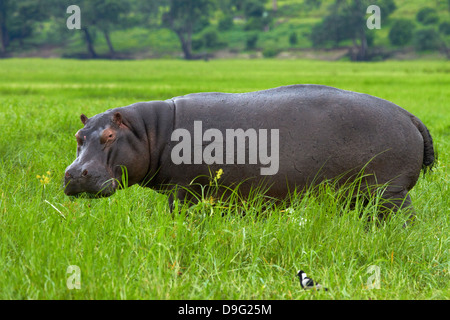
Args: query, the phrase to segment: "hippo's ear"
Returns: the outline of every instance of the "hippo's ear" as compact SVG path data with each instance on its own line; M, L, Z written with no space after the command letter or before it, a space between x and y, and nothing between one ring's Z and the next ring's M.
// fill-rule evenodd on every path
M80 118L82 123L85 125L86 125L87 120L88 122L88 117L86 115L82 114L81 114Z
M123 123L123 119L121 114L120 112L116 112L113 117L113 121L118 127L122 128L126 128L127 126Z

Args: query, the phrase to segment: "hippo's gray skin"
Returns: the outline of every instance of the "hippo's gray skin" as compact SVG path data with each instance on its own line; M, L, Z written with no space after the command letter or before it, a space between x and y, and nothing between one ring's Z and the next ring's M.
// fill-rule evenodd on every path
M365 166L365 185L389 185L382 195L393 209L412 207L409 192L415 185L422 169L431 168L435 159L432 139L426 127L418 118L395 104L372 96L319 85L293 85L261 91L237 94L223 93L197 93L161 101L140 102L129 106L108 110L89 119L82 114L81 119L85 126L76 135L78 143L77 158L67 169L65 175L65 194L76 195L84 192L101 196L109 196L113 194L122 180L122 166L126 167L128 186L138 184L158 190L173 190L169 199L171 207L174 197L183 201L192 197L190 191L200 192L198 184L191 185L191 181L209 186L208 177L223 168L220 184L233 187L242 182L239 188L242 195L247 196L251 187L263 181L271 188L265 194L275 198L283 199L295 188L299 190L327 179L341 177L340 181L352 182L360 170ZM225 134L226 129L279 129L279 168L275 175L261 175L262 164L174 164L171 158L172 148L180 142L171 140L172 131L182 127L192 133L194 121L202 121L203 132L210 128L218 129ZM204 147L211 142L202 142Z

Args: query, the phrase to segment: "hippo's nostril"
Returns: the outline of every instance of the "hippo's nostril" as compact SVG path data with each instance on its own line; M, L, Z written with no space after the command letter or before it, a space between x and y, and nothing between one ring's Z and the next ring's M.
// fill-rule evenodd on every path
M83 170L82 175L83 177L87 176L88 172L87 170Z

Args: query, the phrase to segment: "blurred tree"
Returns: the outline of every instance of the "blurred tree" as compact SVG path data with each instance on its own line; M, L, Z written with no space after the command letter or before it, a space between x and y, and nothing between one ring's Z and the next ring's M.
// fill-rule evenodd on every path
M90 2L95 9L96 17L92 23L101 30L108 46L109 51L112 56L115 52L110 37L111 30L117 29L121 27L124 22L124 20L131 8L129 1L117 0L90 0Z
M329 14L325 16L322 22L314 26L311 33L310 38L314 47L321 47L332 41L336 47L341 41L349 39L353 44L353 48L351 52L351 60L367 60L368 56L368 49L370 42L373 42L373 32L368 39L369 31L366 24L366 11L369 5L378 5L380 8L382 19L386 19L396 8L395 4L393 0L379 0L375 1L363 0L336 0L329 8Z
M322 3L322 0L304 0L304 4L308 11L314 8L316 9L320 7Z
M90 0L78 0L76 4L80 7L81 13L81 30L83 34L83 39L86 45L87 50L90 58L97 58L98 56L94 46L94 42L96 37L96 31L95 25L97 21L99 13L101 14L99 10L97 10L97 4Z
M194 58L192 52L192 37L194 30L201 31L196 28L196 23L205 19L209 19L213 6L217 3L213 0L165 0L164 12L162 17L163 25L176 33L180 41L182 50L184 54L184 58L189 60Z
M271 21L271 16L265 8L265 4L268 0L247 0L243 2L243 9L247 22L245 28L247 30L263 30L267 31L269 25Z
M233 2L233 0L216 0L217 2L217 8L220 13L219 17L218 28L219 31L225 31L229 30L233 27L234 23L234 16L236 12L236 8Z
M78 0L77 3L81 10L82 30L87 48L90 57L95 58L98 56L94 48L94 44L96 36L96 32L100 31L103 35L108 46L109 51L112 56L115 52L110 36L110 32L121 27L125 16L130 10L130 1L114 0Z
M289 42L291 46L295 46L298 42L298 40L297 33L294 31L292 31L289 37Z
M379 6L381 10L381 15L382 13L383 18L386 18L394 12L397 8L397 7L394 0L382 0L380 1L372 1L374 2L373 4L375 4ZM370 3L368 4L372 4L373 3Z
M237 11L242 11L244 7L247 0L218 0L221 1L229 1L230 5Z
M218 46L219 42L219 37L217 31L213 30L209 30L205 32L202 37L204 41L204 44L206 48L214 48Z
M75 1L81 12L81 30L77 31L71 30L67 30L65 20L70 16L66 11L67 7L75 3L73 0L45 0L49 5L49 13L51 16L54 27L64 43L77 36L81 37L86 46L89 58L97 58L98 55L94 45L99 33L103 36L107 45L111 57L115 55L114 47L110 35L113 30L125 28L135 25L139 22L130 18L133 9L137 9L132 5L136 5L136 0L129 0L125 1L119 0L79 0Z
M266 48L265 48L262 53L264 58L272 58L278 55L280 51L279 49L275 47L270 46Z
M428 7L424 7L426 8L423 8L417 13L416 18L419 22L425 25L435 24L439 21L439 17L436 10L434 8Z
M248 35L246 41L246 49L248 50L252 50L256 48L256 45L259 37L257 33L252 33Z
M7 23L6 18L10 9L10 1L6 0L1 0L0 3L0 48L1 52L5 52L7 48L9 45L9 40L8 27Z
M427 28L420 29L415 32L414 37L414 43L416 50L421 51L432 50L436 50L441 48L442 42L440 38L439 33L432 27L425 27Z
M131 25L142 25L147 27L151 29L159 27L161 24L161 11L169 5L169 0L129 0L131 3L131 12L134 18L128 20L131 21Z
M256 0L248 0L244 2L244 12L247 18L255 17L257 18L261 18L265 10L264 3L266 1Z
M223 17L223 18L219 20L218 26L218 30L222 31L226 31L231 29L232 28L234 23L233 21L233 17L231 15L227 15Z
M330 41L334 47L337 47L341 41L350 38L350 26L348 26L348 22L345 15L339 14L330 14L325 17L322 22L313 26L311 33L310 38L314 47L321 47L325 45Z
M234 6L233 0L216 0L217 6L217 7L224 15L228 15L232 13Z
M445 35L450 35L450 23L449 21L446 21L442 22L439 26L439 32L443 33Z
M391 44L397 46L402 46L406 45L411 42L413 36L413 32L415 27L413 21L406 19L398 19L394 21L394 22L389 32L388 36Z
M26 38L30 38L33 34L34 28L37 22L43 21L49 17L49 5L50 3L44 0L23 0L19 1L5 0L0 0L0 51L5 52L9 46L12 40L17 39L21 45Z

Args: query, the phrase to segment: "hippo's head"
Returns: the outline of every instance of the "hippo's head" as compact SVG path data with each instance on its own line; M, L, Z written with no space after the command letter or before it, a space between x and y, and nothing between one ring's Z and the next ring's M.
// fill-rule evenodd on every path
M112 195L118 187L122 186L125 179L127 186L140 182L146 175L149 163L148 145L132 126L132 122L116 109L95 116L89 119L83 113L80 118L85 127L76 133L77 147L77 157L71 165L67 167L65 174L64 191L66 195L75 196L84 193L98 197L103 197ZM122 176L126 170L126 177Z

